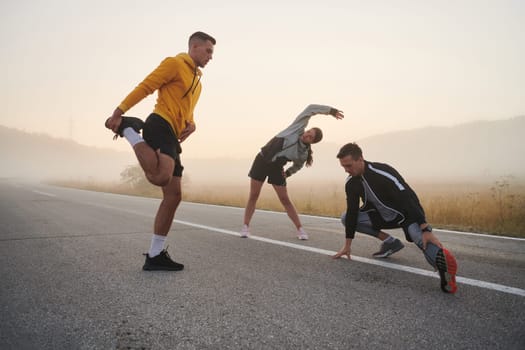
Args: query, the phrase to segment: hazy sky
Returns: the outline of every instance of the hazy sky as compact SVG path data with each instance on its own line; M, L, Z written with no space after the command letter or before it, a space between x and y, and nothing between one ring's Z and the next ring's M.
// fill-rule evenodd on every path
M341 143L384 132L428 126L454 125L468 121L506 119L525 113L525 0L397 0L251 1L99 0L2 0L0 4L0 89L0 125L72 139L83 144L127 150L130 146L122 139L112 142L110 132L103 127L104 121L128 93L167 56L187 51L187 37L196 30L206 31L217 39L214 58L203 71L203 90L196 112L197 131L184 144L184 156L252 156L262 144L288 125L308 103L328 104L343 110L347 118L342 121L322 116L314 117L309 125L323 128L326 141ZM156 98L154 94L126 113L144 118L152 111Z

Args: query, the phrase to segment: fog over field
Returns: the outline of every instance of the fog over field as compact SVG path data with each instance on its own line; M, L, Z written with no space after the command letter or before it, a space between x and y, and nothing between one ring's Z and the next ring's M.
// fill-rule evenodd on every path
M408 181L452 182L484 181L491 182L505 176L512 176L518 179L525 179L525 139L522 134L525 129L525 116L498 121L482 121L449 127L433 127L382 134L355 141L363 148L365 159L392 164ZM0 176L40 180L73 180L118 181L121 173L127 166L137 164L132 151L124 152L85 146L70 140L53 138L46 135L30 133L0 126L0 158L2 163ZM214 159L195 158L188 152L182 152L186 180L197 184L201 182L230 184L245 181L253 158L235 158L228 155ZM328 136L322 142L313 146L314 162L312 167L303 169L289 180L300 182L332 182L343 181L346 177L335 156L341 145L330 142ZM126 143L123 138L115 142ZM253 149L253 156L257 153L259 149Z

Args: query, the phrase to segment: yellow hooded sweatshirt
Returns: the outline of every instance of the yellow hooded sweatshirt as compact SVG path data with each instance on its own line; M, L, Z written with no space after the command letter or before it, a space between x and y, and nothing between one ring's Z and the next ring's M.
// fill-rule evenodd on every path
M154 111L168 122L172 127L178 136L188 123L194 123L193 114L195 106L200 96L201 90L200 80L202 73L200 69L196 66L192 58L186 53L181 53L176 56L165 58L155 70L151 73L123 100L119 107L123 112L127 111L147 96L158 90L158 96Z

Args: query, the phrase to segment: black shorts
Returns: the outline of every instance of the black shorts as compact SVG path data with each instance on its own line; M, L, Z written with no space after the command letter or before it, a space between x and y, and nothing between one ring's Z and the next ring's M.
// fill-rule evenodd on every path
M175 161L173 176L182 177L184 167L182 166L180 158L181 148L177 137L170 124L160 116L154 113L152 113L146 120L142 132L144 141L152 148L155 150L160 149L160 152L169 156Z
M264 182L267 176L268 178L268 183L273 185L282 186L286 186L286 178L283 173L285 172L283 167L286 161L282 162L281 161L269 162L271 163L265 161L259 152L256 157L249 172L248 176L253 179L259 181Z

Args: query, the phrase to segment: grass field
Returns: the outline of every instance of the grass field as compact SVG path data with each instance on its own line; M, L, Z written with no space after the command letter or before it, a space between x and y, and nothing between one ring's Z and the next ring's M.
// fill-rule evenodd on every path
M518 181L510 177L506 177L491 183L416 183L410 184L418 195L427 215L427 220L435 227L463 231L476 232L525 238L525 181ZM299 213L322 216L339 217L346 207L343 183L328 183L310 184L290 181L288 187L289 194ZM183 182L183 201L240 207L244 207L248 196L249 184L247 179L244 183L219 183L215 184L205 183ZM150 185L143 177L134 175L119 183L105 183L85 181L80 182L70 181L53 182L58 185L107 192L161 198L160 188ZM271 186L265 184L257 206L260 209L284 211Z

